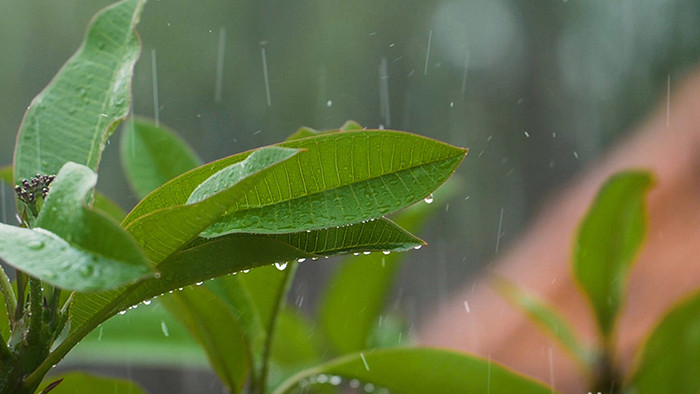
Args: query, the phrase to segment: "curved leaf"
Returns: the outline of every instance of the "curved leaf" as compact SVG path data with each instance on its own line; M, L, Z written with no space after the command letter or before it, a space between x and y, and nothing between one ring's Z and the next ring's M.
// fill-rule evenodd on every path
M398 348L371 351L348 355L299 373L286 381L275 390L275 394L289 393L304 380L308 385L309 379L323 375L339 376L345 379L356 379L360 381L404 393L475 393L508 394L512 393L527 394L551 394L553 390L540 383L515 373L496 363L468 355L444 350L425 348Z
M646 231L646 217L645 196L652 183L652 175L644 171L625 171L612 176L601 189L579 228L573 254L573 263L575 277L584 289L594 308L600 329L604 337L609 337L622 301L627 272L642 244Z
M43 385L45 391L47 386L55 384L55 387L47 391L51 394L84 394L99 393L122 394L148 394L136 384L127 380L109 377L103 377L81 372L72 372L46 378Z
M205 350L213 368L219 377L233 393L241 393L250 368L250 348L246 342L244 333L236 318L225 303L206 288L198 287L188 287L182 291L163 298L162 302L174 316L178 318L189 330L192 335L201 345Z
M36 220L34 230L5 225L0 225L0 254L7 263L24 272L62 288L81 291L102 290L116 287L149 276L152 271L137 245L118 224L83 206L98 177L87 167L69 162L64 165L59 172Z
M332 350L338 354L354 352L367 348L369 335L383 310L395 276L401 266L403 258L400 254L393 253L386 255L375 255L351 257L339 266L335 274L328 282L319 304L319 327ZM417 232L429 217L440 205L436 204L417 204L406 209L393 218L410 232ZM457 189L453 181L449 181L436 191L435 198L440 201L446 201Z
M696 293L677 305L665 316L654 330L644 346L638 359L639 363L632 375L629 383L625 388L625 393L656 394L687 393L695 393L700 392L700 381L697 374L700 369L700 293Z
M214 228L207 229L206 236L217 236L229 232L280 233L339 226L379 217L410 205L425 197L447 179L464 157L467 151L431 139L403 132L376 130L372 131L353 131L323 135L282 143L277 146L306 150L278 168L267 173L236 203L230 207L228 216ZM194 189L217 171L245 159L251 152L244 152L208 164L186 173L157 189L134 208L123 222L124 226L153 211L185 203Z
M83 44L67 62L50 83L32 102L24 117L15 148L14 169L14 179L30 178L36 174L54 174L68 161L78 162L96 171L106 141L118 122L126 117L130 104L130 89L134 65L139 55L140 45L134 29L146 0L124 0L106 8L96 15L89 27Z
M128 121L122 135L120 147L122 165L132 188L141 199L163 184L181 174L201 165L201 161L190 147L171 130L153 125L152 123L140 120Z

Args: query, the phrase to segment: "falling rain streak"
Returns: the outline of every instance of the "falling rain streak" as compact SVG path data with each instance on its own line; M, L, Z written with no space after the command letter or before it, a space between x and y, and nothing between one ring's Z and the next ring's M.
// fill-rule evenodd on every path
M379 68L379 79L380 101L380 110L383 121L384 126L391 128L391 118L389 100L389 94L388 79L389 79L387 67L387 61L385 57L382 57Z
M666 126L668 127L670 126L671 98L671 78L670 74L668 75L667 76L667 88L666 109Z
M466 85L468 69L470 57L470 52L467 50L466 56L464 64L464 69L462 81L461 92L462 97L465 93L466 89Z
M157 69L156 50L151 48L151 62L152 80L153 100L154 116L155 124L158 128L160 126L159 115L159 107L158 86Z
M432 38L432 28L429 32L427 48L426 53L426 59L424 69L424 75L427 75L428 71L430 55L431 44Z
M271 97L269 83L268 69L267 65L266 52L264 47L261 47L261 52L263 71L264 80L266 93L267 105L271 107Z
M215 102L218 103L222 102L223 85L224 57L225 55L226 37L226 30L222 26L219 32L219 37L217 53L216 83L215 88Z
M500 213L498 229L496 243L495 251L496 255L499 252L500 240L502 236L502 224L503 220L504 208L501 208Z
M366 370L369 371L370 371L370 368L367 362L363 353L360 353L360 355Z

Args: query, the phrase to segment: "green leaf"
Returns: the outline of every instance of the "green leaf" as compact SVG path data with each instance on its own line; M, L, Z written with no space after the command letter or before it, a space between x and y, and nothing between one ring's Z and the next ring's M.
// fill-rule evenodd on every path
M204 180L199 193L195 195L196 201L185 201L185 205L175 205L154 211L133 221L128 221L130 214L125 220L125 227L138 241L151 261L157 264L192 240L225 212L227 208L237 200L244 197L246 192L252 188L265 174L297 154L300 150L275 147L267 147L255 151L242 162L235 163L211 175L210 179ZM177 185L181 178L179 177L172 181Z
M402 255L392 253L388 255L374 255L352 257L339 266L335 274L328 282L319 304L319 326L332 350L339 355L365 349L368 345L368 339L384 307L396 274L401 267ZM440 205L436 204L417 204L408 208L394 218L410 232L417 232ZM439 201L446 201L458 189L453 181L449 181L435 192L435 198Z
M275 262L293 261L302 258L306 259L354 250L347 245L351 245L358 250L372 250L373 231L366 231L361 228L368 226L381 230L384 220L375 221L336 229L317 230L320 232L334 232L338 235L333 237L317 235L312 232L299 234L298 238L292 234L270 235L248 234L234 234L209 240L197 240L188 248L174 254L157 266L161 278L151 278L123 288L97 294L76 294L72 303L70 333L35 373L39 374L43 370L47 370L60 359L83 337L105 320L123 310L142 301L194 283L235 272L271 264ZM399 243L394 246L399 250L418 244L399 239ZM272 288L258 287L256 291L274 293L279 283L275 281ZM293 239L298 241L297 245L305 249L300 249L283 241ZM375 250L394 249L382 241L381 247ZM306 242L305 240L325 239L329 242Z
M118 222L122 221L126 215L123 209L117 204L104 195L96 191L93 204L93 209L101 212Z
M173 295L166 295L162 299L150 301L148 305L141 304L125 313L114 316L102 324L88 335L70 352L65 361L76 364L140 364L149 366L206 368L208 364L204 351L188 332L171 314L166 311L159 301Z
M549 335L557 340L574 358L587 372L594 362L593 356L580 342L569 325L552 306L539 299L535 296L524 290L520 289L510 282L503 278L498 277L495 281L496 288L507 300L527 314L527 316Z
M201 345L205 350L213 368L219 377L233 393L242 393L250 367L250 349L245 339L244 333L236 318L227 305L212 292L202 287L189 287L162 300L169 311L181 321L189 330L192 335Z
M289 136L285 141L292 141L309 137L335 133L345 131L360 130L364 129L358 123L351 120L347 120L339 129L335 129L320 131L318 131L309 127L303 127L299 128L296 132Z
M127 116L130 105L130 89L134 65L140 53L140 44L134 29L146 0L124 0L106 8L96 15L89 27L83 44L58 73L51 82L32 102L24 117L15 148L14 179L30 178L36 174L54 174L67 162L71 161L82 164L96 171L106 141L118 123Z
M82 291L103 290L112 288L150 276L153 272L136 244L118 224L84 206L87 197L97 181L97 175L85 166L69 162L65 164L56 177L46 200L36 220L34 229L27 229L1 224L0 229L0 255L12 266L42 280L65 289Z
M594 308L599 326L604 338L610 338L615 319L622 302L627 273L643 241L646 230L646 217L645 196L652 183L652 177L650 173L642 171L625 171L612 176L601 189L579 228L573 254L573 263L575 277L584 289Z
M62 379L62 381L56 385L56 387L50 390L50 394L89 394L98 393L121 394L148 394L134 383L126 380L109 377L102 377L81 372L72 372L46 378L42 386L44 388Z
M279 167L266 173L244 196L228 210L231 214L215 227L208 229L205 236L218 236L229 230L263 233L281 233L339 226L379 217L410 205L424 198L447 179L464 157L466 150L413 134L393 131L373 130L329 134L278 144L283 147L305 150ZM154 191L132 210L122 224L126 226L137 219L153 211L185 203L196 187L216 172L232 164L244 160L251 152L245 152L213 162L184 174ZM214 230L226 228L223 232Z
M137 120L127 122L121 140L121 160L128 180L132 188L141 199L145 196L168 181L183 173L201 165L201 161L190 147L172 131L166 128L156 126L149 122Z
M278 315L276 334L273 340L271 357L272 361L281 366L287 366L310 365L320 360L321 351L317 342L318 339L311 322L298 313L288 308L282 308Z
M488 393L551 394L554 390L509 370L499 364L468 355L444 350L425 348L397 348L371 351L348 355L299 373L286 381L273 392L281 394L290 392L302 382L309 383L309 379L322 375L339 376L345 379L354 379L402 393Z
M638 358L638 365L625 389L626 393L644 394L649 393L657 394L688 393L700 393L700 381L697 374L700 369L700 293L697 292L673 307L652 332Z
M272 172L241 200L232 206L225 215L201 234L206 237L213 237L235 232L282 233L339 226L380 217L406 207L426 197L449 177L464 157L466 150L407 133L379 131L348 131L288 142L284 146L303 148L307 150Z

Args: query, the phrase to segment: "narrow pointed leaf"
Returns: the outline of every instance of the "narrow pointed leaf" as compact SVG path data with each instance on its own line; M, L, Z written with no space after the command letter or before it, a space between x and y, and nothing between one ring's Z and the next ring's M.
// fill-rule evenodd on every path
M601 189L579 228L573 255L574 274L577 280L583 287L594 308L599 326L605 338L611 334L615 319L622 302L627 273L642 244L646 231L646 215L645 196L652 184L652 177L650 173L642 171L625 171L612 176Z
M127 380L110 377L104 377L81 372L72 372L46 378L41 387L43 389L47 386L62 379L62 381L49 391L49 394L79 394L98 393L121 394L148 394L136 384Z
M62 288L81 291L104 290L141 279L152 274L152 270L134 241L117 223L85 207L85 202L97 179L96 174L84 166L69 162L64 165L53 182L47 198L36 220L34 230L5 225L0 225L0 254L7 263L24 272Z
M395 276L401 266L403 255L396 253L364 255L349 258L339 266L334 276L330 279L319 303L319 326L331 349L338 355L357 351L367 348L369 335L383 310ZM393 218L409 232L417 232L441 204L417 204L406 209ZM453 181L449 181L435 192L436 201L447 201L457 189ZM384 252L391 252L390 248Z
M675 306L660 322L644 345L638 360L639 364L631 376L630 382L625 388L625 393L636 394L652 394L693 393L700 392L700 380L697 375L700 368L700 293L695 292L692 296Z
M370 351L348 355L299 373L286 381L275 390L275 394L294 392L303 380L307 385L310 378L322 375L340 376L343 380L356 379L364 383L372 383L376 389L383 388L402 393L475 393L508 394L512 393L527 394L551 394L553 390L540 383L513 372L496 363L468 355L444 350L425 348L399 348Z
M189 287L161 300L171 313L187 327L191 334L205 350L211 365L219 377L233 393L241 393L250 367L250 350L246 342L244 333L236 318L225 303L210 291L202 287Z
M287 146L302 146L308 150L275 171L244 198L229 209L227 214L201 234L207 238L235 232L282 233L339 226L380 217L408 206L426 197L449 177L464 157L466 150L407 133L375 131L352 131L325 135L286 143Z
M197 194L197 201L185 201L184 205L176 205L152 212L126 224L126 230L136 238L151 261L157 264L192 240L219 217L238 199L243 198L246 192L258 182L266 173L298 153L298 150L275 147L269 147L257 150L243 161L229 166L211 175L212 179L205 180L202 185L202 194Z
M163 127L157 127L151 123L141 120L134 120L127 123L122 134L120 149L122 165L132 188L141 199L145 196L168 181L188 171L201 165L201 161L190 147L172 131Z
M505 279L500 278L495 281L496 288L507 300L527 314L527 316L549 335L557 340L574 358L583 368L587 369L592 366L593 356L581 343L569 325L552 306L539 299L532 294L517 287Z
M32 102L24 117L15 148L14 175L16 179L29 178L37 173L54 174L68 161L78 162L96 171L106 141L118 122L126 117L130 104L130 90L134 64L139 56L140 44L134 29L146 0L124 0L106 8L96 15L89 27L83 44L58 73L47 87Z

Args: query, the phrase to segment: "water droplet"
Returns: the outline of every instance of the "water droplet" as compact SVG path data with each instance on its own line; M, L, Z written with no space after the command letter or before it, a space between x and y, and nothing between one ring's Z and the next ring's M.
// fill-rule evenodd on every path
M198 286L201 286L203 283L203 281L199 281L201 282L198 282L194 285Z
M328 107L331 107L333 103L332 100L328 100L326 103L327 108Z
M249 270L251 269L245 269L241 271L245 274L251 271Z
M365 251L364 250L363 255L367 255L371 254L371 251Z
M144 303L143 304L147 306L148 305L150 305L152 301L150 300L146 300L142 302Z
M161 329L165 337L169 337L169 332L166 324L165 321L162 320L161 323Z
M304 258L299 258L297 261L300 263L304 262L306 259Z
M375 390L375 386L371 383L367 383L364 387L364 391L368 393L373 392Z
M275 266L278 270L282 271L285 270L288 264L287 262L277 262L276 264L275 262Z
M331 385L337 386L341 384L342 380L343 379L339 376L335 375L333 377L332 375L329 381Z
M359 252L354 252L353 254L354 256L358 256L359 254Z
M382 253L385 255L388 255L392 252L388 250L384 250Z
M425 203L430 204L434 201L434 198L432 192L429 196L424 199Z
M350 387L355 389L359 388L360 384L360 381L356 379L352 379L349 383L349 385Z
M317 376L317 382L323 384L327 383L329 381L329 377L328 376L324 374L321 374Z
M126 314L126 310L123 310L121 311L117 314L122 315Z
M415 250L419 250L422 246L423 245L418 245L414 247Z
M40 250L44 248L45 246L44 242L39 240L32 240L27 243L27 247L32 250Z

